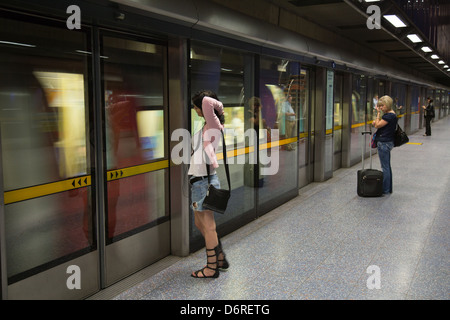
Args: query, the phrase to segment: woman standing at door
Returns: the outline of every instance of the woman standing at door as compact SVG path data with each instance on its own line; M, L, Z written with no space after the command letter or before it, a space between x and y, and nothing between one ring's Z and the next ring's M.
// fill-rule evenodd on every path
M426 123L426 131L424 135L425 136L431 136L431 122L434 117L435 117L434 112L433 99L430 97L427 98L428 103L427 106L423 106L421 107L425 110L424 115L424 116Z
M391 163L390 161L391 157L390 151L394 148L394 136L398 120L395 111L392 110L393 100L390 96L383 96L378 100L377 115L372 124L377 129L376 134L378 154L383 174L383 194L385 195L393 192L392 174ZM382 111L383 116L380 115Z
M219 269L227 269L229 266L216 231L216 224L214 218L214 212L210 210L204 210L202 206L208 187L208 179L205 160L202 154L206 154L209 160L210 170L210 182L215 188L220 188L220 183L215 170L218 166L215 150L219 142L218 135L213 134L223 130L224 116L224 110L223 105L218 99L213 91L203 90L196 93L192 99L196 113L205 119L205 126L195 134L193 139L194 143L194 152L191 158L189 172L188 172L192 196L192 208L194 212L195 224L201 233L205 240L207 263L205 267L192 273L191 276L197 278L217 278L219 275Z

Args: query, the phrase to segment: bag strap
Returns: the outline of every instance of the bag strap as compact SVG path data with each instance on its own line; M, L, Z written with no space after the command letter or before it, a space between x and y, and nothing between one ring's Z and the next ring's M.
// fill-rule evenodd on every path
M223 130L221 129L222 140L223 144L222 149L224 161L225 168L229 191L231 191L230 178L228 165L227 160L227 156L225 140ZM210 184L210 174L209 165L210 164L206 163L206 167L208 179L208 187ZM207 157L206 153L205 156Z
M197 145L195 147L195 143L194 141L194 146L191 147L191 156L195 155L194 154L200 146L202 143L202 138L203 130L203 126L198 132L198 134L199 136ZM194 135L195 137L195 134Z

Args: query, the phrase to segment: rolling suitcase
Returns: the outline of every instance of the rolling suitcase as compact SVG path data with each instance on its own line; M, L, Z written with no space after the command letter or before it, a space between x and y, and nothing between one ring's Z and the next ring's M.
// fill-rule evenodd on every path
M364 137L364 146L362 150L362 169L357 171L357 192L359 196L364 197L378 197L382 196L382 192L383 174L381 170L372 169L372 148L370 147L370 169L364 169L364 152L366 148L366 139L365 135L367 134L371 135L371 131L366 131L361 133Z

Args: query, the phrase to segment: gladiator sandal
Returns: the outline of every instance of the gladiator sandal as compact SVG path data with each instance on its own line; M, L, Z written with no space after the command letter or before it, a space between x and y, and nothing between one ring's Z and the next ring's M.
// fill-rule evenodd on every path
M218 278L220 273L219 274L218 263L218 256L219 248L218 246L213 249L206 249L207 259L207 265L203 268L194 272L194 273L190 275L195 278ZM209 269L214 271L214 274L210 275L211 276L206 276L204 272L205 269ZM213 262L210 261L210 258L214 258L215 256L215 261ZM212 252L214 253L212 254L208 254Z
M226 260L226 256L222 248L222 245L220 240L219 239L218 252L218 256L217 254L218 262L218 268L222 271L227 271L227 270L229 267L230 266L228 261ZM222 259L220 259L220 255L222 255Z

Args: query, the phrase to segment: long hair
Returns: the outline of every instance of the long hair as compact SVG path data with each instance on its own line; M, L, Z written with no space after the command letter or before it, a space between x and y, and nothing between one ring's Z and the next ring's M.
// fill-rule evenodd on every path
M217 96L216 93L210 90L201 90L197 92L196 92L192 98L192 101L194 105L201 109L202 109L202 101L205 96L210 97L218 101L220 101ZM223 124L225 123L225 117L224 113L220 114L218 112L215 108L214 111L220 122Z

